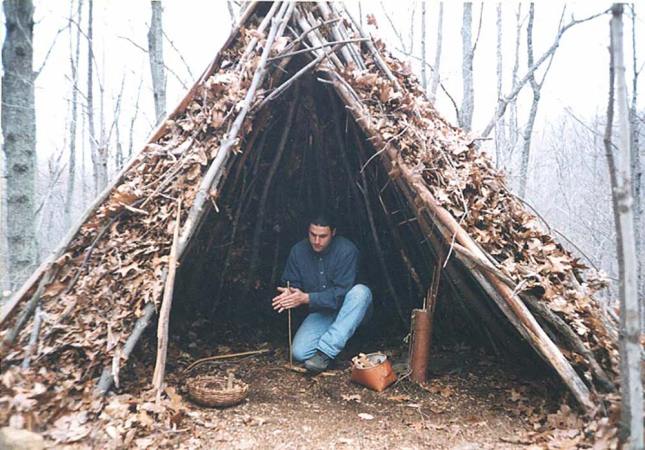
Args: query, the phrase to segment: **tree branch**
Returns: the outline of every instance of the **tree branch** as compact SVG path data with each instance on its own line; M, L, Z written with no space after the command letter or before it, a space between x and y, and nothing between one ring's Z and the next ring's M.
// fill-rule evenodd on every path
M181 84L184 89L188 90L190 88L177 73L170 67L164 62L164 66L177 80ZM118 38L125 40L129 42L134 46L143 52L147 54L148 50L137 43L132 39L126 36L118 36Z
M577 20L573 20L560 29L550 48L544 53L528 71L522 79L515 85L510 93L500 100L498 109L480 135L482 137L487 137L494 128L497 121L505 112L507 106L519 93L524 86L534 74L537 69L556 51L559 46L560 40L566 31L575 25L584 23L606 14L610 10L608 9L583 19Z

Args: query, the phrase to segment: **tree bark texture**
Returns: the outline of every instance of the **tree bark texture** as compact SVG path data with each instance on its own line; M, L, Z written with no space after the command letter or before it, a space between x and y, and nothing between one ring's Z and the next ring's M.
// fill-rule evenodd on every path
M639 69L637 58L636 21L636 14L635 7L633 4L631 8L632 28L632 53L633 57L632 64L633 68L632 87L632 94L630 112L630 117L631 137L630 141L632 174L632 193L634 200L634 227L636 231L636 254L641 256L642 248L641 228L642 212L642 191L641 186L642 174L640 154L640 123L637 106L638 100L638 78L642 67ZM640 300L645 298L645 279L643 272L643 258L638 258L638 291ZM639 303L640 313L641 331L645 333L645 306L642 301Z
M148 42L149 58L151 70L156 119L156 124L159 124L166 114L166 76L163 55L163 37L162 18L163 10L161 0L151 0L151 21L147 36Z
M6 169L7 188L6 193L7 241L10 279L11 285L18 286L29 274L37 260L37 251L34 216L36 161L36 133L34 99L33 43L33 5L31 0L4 0L3 4L5 17L6 33L2 51L3 74L2 79L2 98L1 117Z
M461 33L462 41L462 77L463 89L462 100L459 117L459 125L467 131L471 131L474 105L473 68L473 62L474 52L472 40L472 2L467 2L463 4L463 12Z
M70 125L69 132L69 150L68 175L66 193L64 207L64 213L65 229L69 228L72 221L72 207L75 188L76 164L76 144L77 130L78 108L78 92L79 88L78 81L78 70L80 59L80 40L81 34L80 25L82 22L82 0L78 0L76 23L76 39L74 43L71 36L72 27L70 25L70 62L72 89ZM71 10L70 12L70 23L71 21ZM75 43L75 48L72 48ZM71 54L73 50L73 57Z
M0 304L2 304L4 299L3 293L5 290L9 290L9 279L7 253L7 233L6 210L6 191L7 187L6 182L5 155L3 151L0 151L0 233Z
M532 100L529 114L523 134L523 144L521 158L518 195L524 199L526 195L526 189L528 181L528 171L532 133L537 113L538 103L539 105L541 87L537 82L533 72L528 80L532 90ZM527 64L528 68L532 67L534 63L533 44L533 30L535 7L535 3L529 4L529 16L527 28Z
M87 116L90 145L94 179L94 191L96 196L107 184L107 164L104 163L106 159L107 153L106 149L102 150L101 138L97 133L95 124L94 105L94 68L95 60L93 52L93 0L89 0L88 5L88 16L87 39L88 44L87 81Z
M422 1L421 6L421 81L424 92L427 91L427 84L426 61L426 3Z
M436 101L436 95L437 91L440 81L440 69L442 49L443 27L443 9L444 3L440 1L439 6L439 12L437 28L437 36L435 54L431 84L431 91L430 98L432 102Z
M500 107L499 103L503 95L503 61L502 42L503 31L502 8L502 4L497 2L496 9L496 27L497 31L496 52L496 62L497 90L498 108ZM498 168L501 161L501 153L505 145L505 125L504 117L501 115L495 126L495 163Z
M620 280L620 322L619 345L621 360L621 438L629 449L640 449L644 448L643 433L643 388L641 382L641 355L637 276L637 260L632 207L630 137L628 117L628 106L623 47L623 4L615 4L612 8L611 36L610 80L614 88L618 138L612 142L611 135L613 112L608 107L608 116L606 143L608 160L616 173L612 178L612 195L617 236L617 249ZM616 148L616 158L609 157ZM613 96L610 87L610 103Z
M522 24L521 15L522 4L518 2L516 14L515 40L514 51L514 63L512 71L512 86L514 89L518 82L519 62L519 58L520 40ZM514 149L518 139L518 132L519 128L518 119L517 103L516 98L513 98L510 103L509 132L508 134L509 138L508 149L511 154ZM499 102L503 101L501 96L498 99Z

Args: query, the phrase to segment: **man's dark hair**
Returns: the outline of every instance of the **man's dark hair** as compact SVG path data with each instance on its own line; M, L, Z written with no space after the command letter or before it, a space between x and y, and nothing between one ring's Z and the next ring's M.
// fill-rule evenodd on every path
M318 211L311 215L309 220L308 225L316 225L324 227L329 227L332 231L336 229L336 221L334 216L331 212L327 211Z

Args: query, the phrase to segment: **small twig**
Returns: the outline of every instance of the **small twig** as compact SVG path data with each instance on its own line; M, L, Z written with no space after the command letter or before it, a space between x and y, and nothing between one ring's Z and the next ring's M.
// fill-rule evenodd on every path
M163 65L165 69L169 71L183 87L183 89L188 90L189 86L185 82L173 69L173 68L164 63ZM136 48L147 54L148 50L136 42L132 39L126 36L118 36L118 38L122 39L132 44Z
M400 132L396 135L390 138L385 144L382 149L375 153L362 165L360 171L358 171L362 174L370 162L381 154L385 151L392 140L396 139L406 132L408 129L410 125L406 125L401 132Z
M187 71L189 75L191 80L195 80L195 77L192 72L190 66L185 59L183 55L176 46L166 33L166 32L162 30L162 34L163 36L173 49L179 57L184 65L184 66Z
M269 349L262 349L260 350L251 351L229 354L212 356L203 358L196 361L191 364L183 370L183 374L206 362L227 359L244 356L264 354L269 352Z
M149 213L147 211L140 209L134 207L127 204L121 203L122 206L127 210L133 213L144 215L149 215Z

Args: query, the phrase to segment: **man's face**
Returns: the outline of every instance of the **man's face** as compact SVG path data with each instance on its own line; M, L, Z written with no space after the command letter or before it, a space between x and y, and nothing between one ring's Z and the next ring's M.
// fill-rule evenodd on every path
M335 234L335 229L334 231L328 226L321 226L313 224L309 224L308 237L310 244L315 252L318 253L323 252L330 244Z

